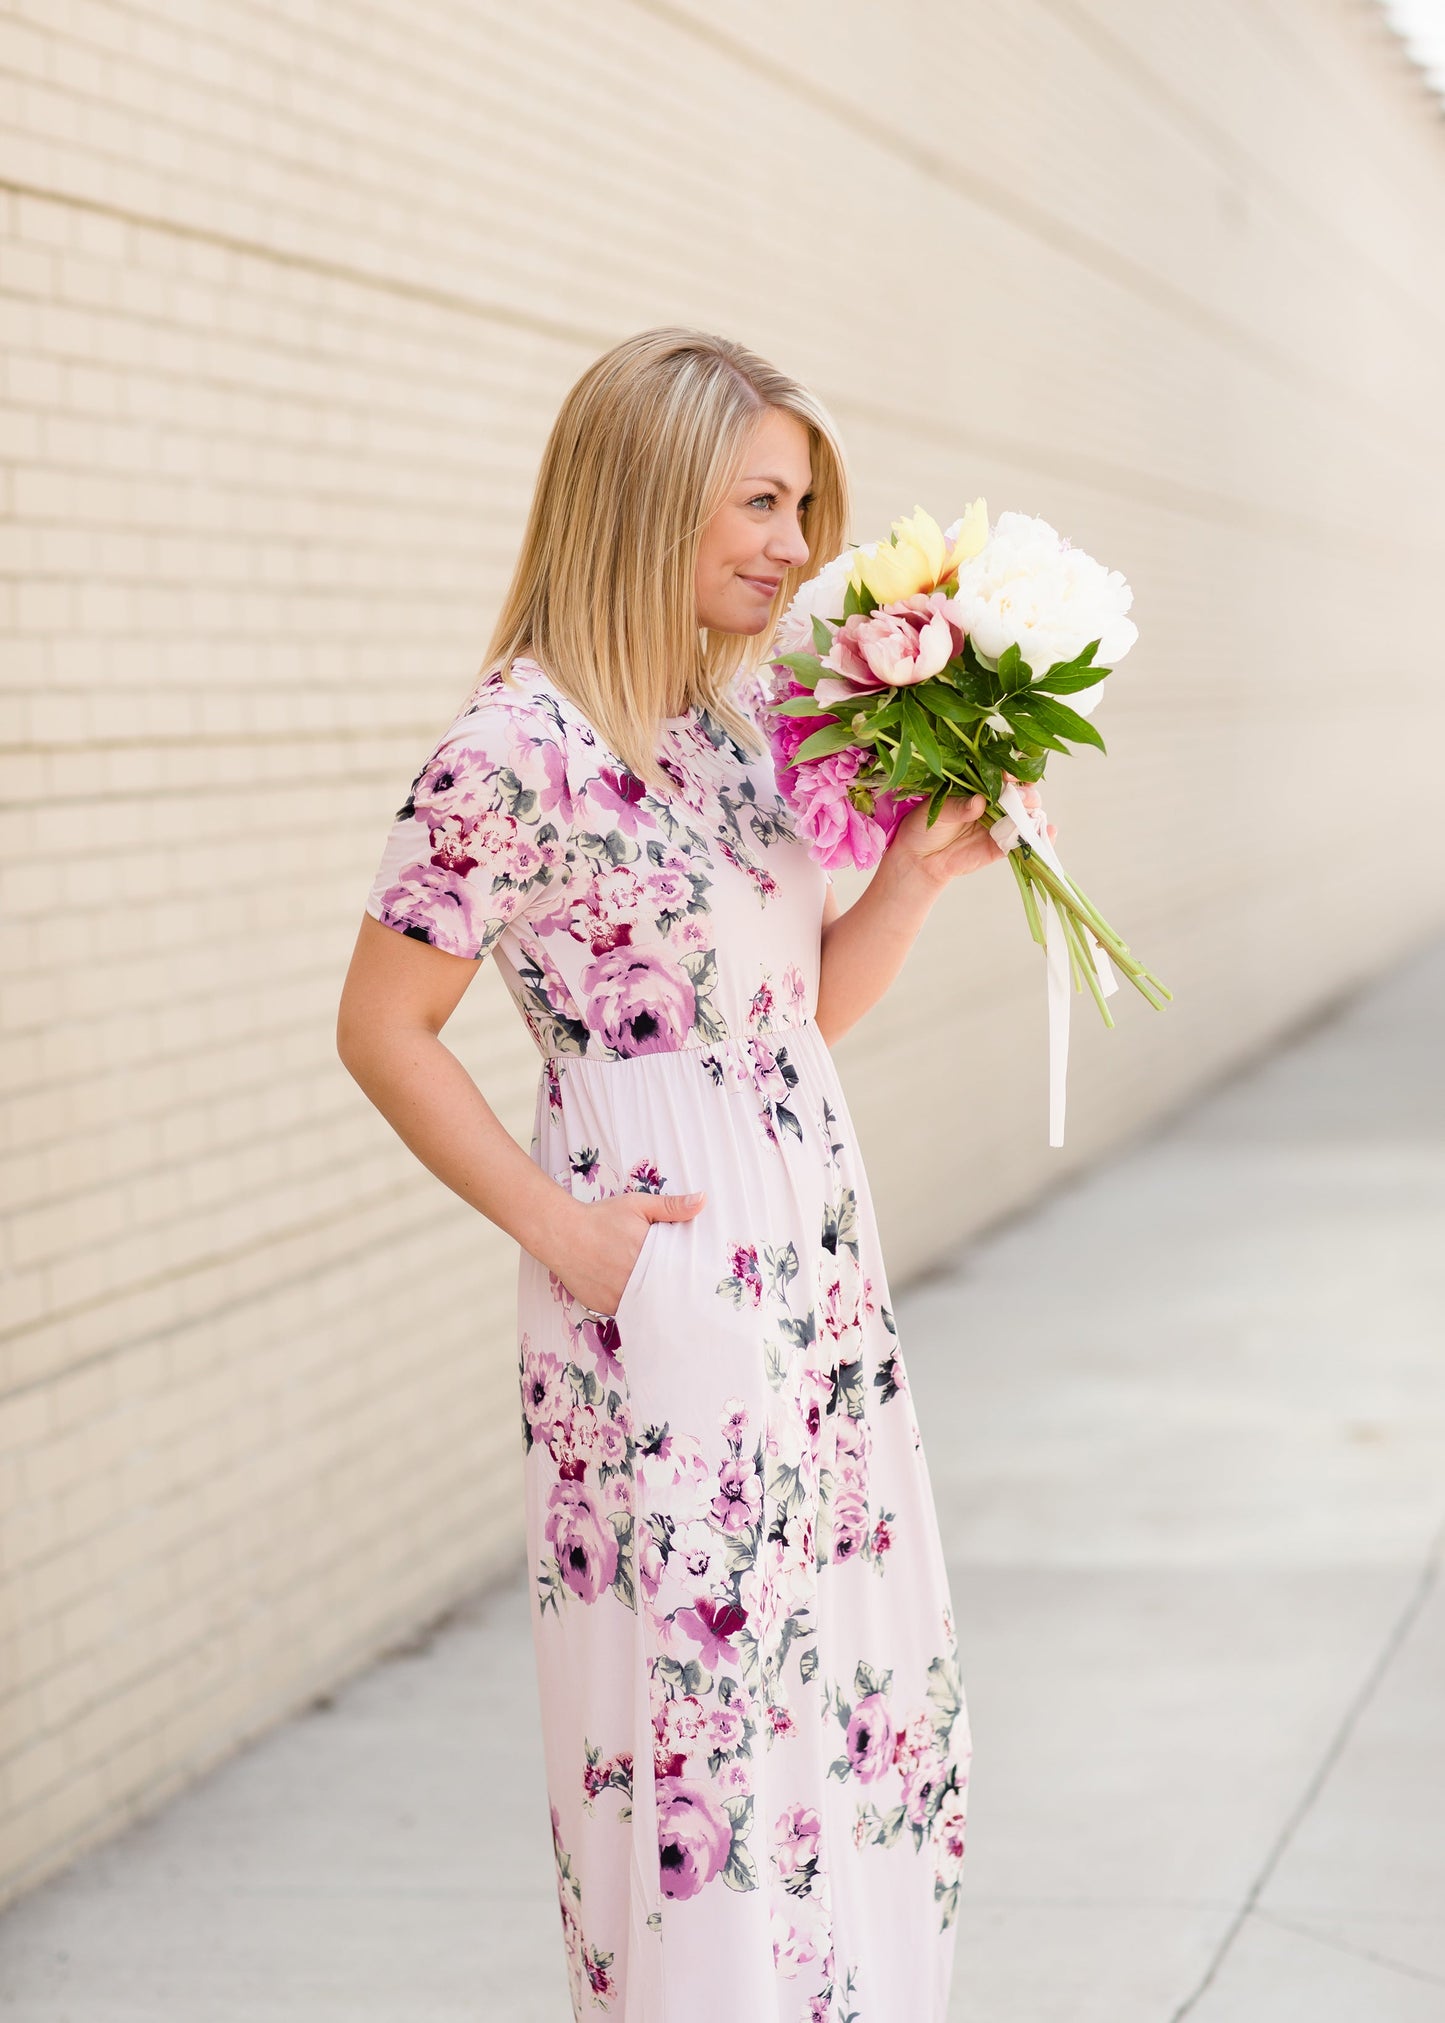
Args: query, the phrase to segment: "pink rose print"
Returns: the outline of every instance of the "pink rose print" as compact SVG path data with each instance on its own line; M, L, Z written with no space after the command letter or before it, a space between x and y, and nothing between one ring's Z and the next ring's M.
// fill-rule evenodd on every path
M848 1725L845 1748L852 1771L863 1781L871 1781L887 1770L892 1759L893 1727L886 1703L880 1692L863 1696L855 1707Z
M832 1506L833 1519L832 1550L835 1561L841 1563L853 1557L861 1548L868 1534L869 1517L867 1500L853 1483L845 1482L834 1495Z
M656 1787L662 1895L676 1900L693 1898L724 1866L731 1848L732 1829L728 1818L703 1786L672 1778L661 1779Z
M683 1045L694 1023L696 999L692 983L685 974L666 965L659 955L624 946L606 953L587 966L582 973L588 1022L611 1050L627 1057L674 1051Z
M616 1577L619 1553L617 1534L601 1515L582 1483L559 1479L550 1492L545 1537L554 1547L565 1585L587 1602L595 1602Z

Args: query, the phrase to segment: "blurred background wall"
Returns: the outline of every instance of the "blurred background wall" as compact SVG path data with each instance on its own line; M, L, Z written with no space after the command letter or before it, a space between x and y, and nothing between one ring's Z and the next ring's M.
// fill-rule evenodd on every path
M1367 0L1040 0L710 7L693 0L374 0L307 5L44 0L0 17L0 315L3 319L3 1186L0 1891L17 1894L516 1560L521 1533L513 1246L410 1159L334 1058L334 1006L386 826L475 674L557 401L590 359L626 332L674 320L734 334L810 380L840 423L857 485L856 539L921 503L946 522L973 496L1044 515L1134 583L1141 638L1099 716L1112 756L1080 755L1047 784L1066 862L1177 994L1165 1015L1121 995L1115 1033L1078 1011L1067 1150L1046 1148L1044 981L1006 873L951 888L891 994L838 1048L898 1286L971 1231L1127 1138L1429 932L1445 911L1445 855L1431 801L1445 706L1435 647L1445 443L1442 113ZM525 1143L537 1058L488 965L447 1036Z

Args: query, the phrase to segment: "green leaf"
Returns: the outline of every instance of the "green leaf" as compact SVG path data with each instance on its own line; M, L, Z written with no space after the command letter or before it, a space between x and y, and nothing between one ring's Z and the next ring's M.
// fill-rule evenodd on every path
M788 667L796 679L811 688L824 671L816 655L800 650L776 657L776 663Z
M910 769L914 754L905 718L899 737L898 748L884 785L889 792L898 792Z
M1043 778L1048 754L1025 751L1017 751L1008 768L1019 780L1028 783L1035 783Z
M1047 675L1037 678L1034 685L1035 691L1045 691L1056 694L1072 693L1096 685L1107 677L1111 670L1103 667L1051 670Z
M1005 693L1018 686L1021 680L1031 679L1030 670L1022 660L1020 647L1017 642L1011 642L999 657L996 671Z
M916 697L906 689L900 691L902 719L907 735L914 741L923 760L930 772L935 774L941 770L942 758L933 730L926 713Z
M1019 698L1010 698L999 704L999 712L1014 730L1017 738L1042 748L1067 754L1069 748L1030 715L1030 704ZM1009 770L1014 770L1010 763Z
M817 717L830 716L834 713L825 709L810 696L792 696L784 699L773 706L774 713L780 715Z
M955 685L937 676L925 685L928 705L934 714L968 728L990 715L996 705L992 693L984 694L980 692L982 682L990 678L977 675L966 675Z
M811 623L815 649L819 656L825 656L831 650L833 633L828 624L817 615L813 614Z
M1071 707L1035 690L1025 701L1015 705L1020 715L1035 733L1045 733L1092 745L1102 751L1106 750L1102 737L1090 722Z
M996 801L1002 789L1002 778L1003 766L988 751L980 751L974 762L975 767L985 792L991 800Z
M834 722L815 732L805 739L794 754L792 763L796 766L823 757L852 746L856 741L855 733L849 723Z
M1087 643L1071 661L1053 663L1048 671L1051 674L1057 671L1069 671L1086 668L1092 664L1094 656L1101 642L1100 638Z

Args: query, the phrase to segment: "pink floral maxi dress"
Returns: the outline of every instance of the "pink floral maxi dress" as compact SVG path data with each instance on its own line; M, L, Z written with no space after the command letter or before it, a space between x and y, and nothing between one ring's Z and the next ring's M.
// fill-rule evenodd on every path
M651 1223L614 1315L596 1315L524 1249L519 1272L519 1369L531 1607L559 1901L573 2009L643 2023L943 2023L953 1960L971 1747L941 1536L895 1327L867 1182L833 1059L815 1023L825 873L792 830L767 749L753 757L705 709L665 722L662 753L675 793L651 795L533 660L484 678L419 774L387 840L366 909L385 924L466 959L494 954L542 1058L530 1156L577 1197L706 1190L692 1220ZM734 693L755 721L760 691L747 680Z

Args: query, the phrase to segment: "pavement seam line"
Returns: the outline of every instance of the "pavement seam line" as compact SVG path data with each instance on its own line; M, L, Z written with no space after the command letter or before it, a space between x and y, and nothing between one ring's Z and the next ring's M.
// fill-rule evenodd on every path
M1306 1938L1322 1946L1336 1950L1430 1985L1445 1987L1445 1977L1366 1947L1360 1946L1305 1924L1299 1923L1270 1910L1256 1909L1255 1916L1284 1930Z
M1435 1587L1445 1547L1445 1520L1436 1530L1413 1591L1365 1679L1345 1713L1328 1748L1275 1841L1239 1909L1219 1943L1198 1985L1171 2014L1168 2023L1182 2023L1210 1988L1246 1922L1256 1912L1259 1899L1298 1830L1322 1792L1334 1768L1352 1738L1356 1726L1378 1690Z

